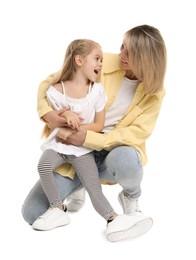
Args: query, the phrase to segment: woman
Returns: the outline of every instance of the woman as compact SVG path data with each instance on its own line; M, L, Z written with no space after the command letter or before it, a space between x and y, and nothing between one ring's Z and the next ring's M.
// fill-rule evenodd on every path
M133 28L125 33L119 56L116 54L105 54L103 58L103 66L101 72L100 81L104 86L108 99L106 106L105 126L101 133L96 133L92 131L83 129L70 136L67 140L68 144L81 145L87 148L95 150L95 157L101 180L107 183L117 183L122 187L122 191L119 195L119 200L124 212L131 220L127 226L120 216L107 225L106 234L107 238L111 241L117 241L132 238L142 235L150 229L152 225L152 219L144 215L139 208L138 201L141 194L141 189L140 187L143 175L143 167L147 162L147 156L145 147L145 143L152 132L158 117L165 92L164 89L164 80L166 68L166 49L164 41L158 29L148 25L142 25ZM61 111L52 111L52 108L48 106L45 93L50 84L54 75L52 75L45 81L40 84L38 95L38 112L41 118L46 121L50 128L64 125L65 121L61 116ZM47 208L48 204L47 198L43 201L44 196L39 180L26 199L22 210L23 216L28 223L32 222L34 214L40 210ZM81 187L81 183L76 175L73 175L69 165L64 165L56 170L55 177L58 183L62 199L66 198L75 191Z

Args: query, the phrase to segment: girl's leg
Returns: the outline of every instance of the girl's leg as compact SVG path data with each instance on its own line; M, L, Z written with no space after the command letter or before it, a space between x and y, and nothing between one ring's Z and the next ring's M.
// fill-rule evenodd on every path
M106 181L117 183L122 186L123 190L133 198L139 197L141 193L140 185L142 180L143 174L143 169L141 165L140 158L139 154L134 148L126 146L121 146L114 149L110 151L111 152L103 150L99 152L95 152L95 160L98 168L99 174L101 180ZM74 211L77 210L77 200L81 202L84 201L84 197L83 193L79 193L78 198L75 203L71 198L70 202Z
M50 205L44 191L43 190L40 179L34 186L29 193L24 202L22 208L22 213L24 220L30 224L34 224L32 223L41 215L45 212L46 212ZM77 176L76 174L73 180L67 177L64 177L57 173L54 173L54 177L57 184L61 200L65 200L68 195L69 197L69 195L80 187L82 187L82 185L80 181Z
M93 153L89 153L87 154L79 157L71 156L67 156L70 158L70 162L73 166L75 170L83 185L87 191L89 195L93 205L96 211L103 217L107 220L116 215L116 214L108 201L104 195L102 191L101 185L100 181L97 167L94 159L94 155Z
M64 163L64 159L63 158L60 154L53 150L46 150L42 155L39 161L38 166L38 170L40 177L41 183L44 191L48 199L51 208L52 207L56 207L60 206L64 203L63 202L60 197L58 186L54 177L54 171L56 168Z

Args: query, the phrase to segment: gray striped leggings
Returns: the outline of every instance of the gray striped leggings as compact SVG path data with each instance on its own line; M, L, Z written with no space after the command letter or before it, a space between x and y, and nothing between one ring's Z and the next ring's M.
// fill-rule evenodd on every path
M74 169L82 183L88 193L94 208L101 216L107 220L116 213L113 209L103 193L99 177L98 170L94 158L94 153L92 152L79 157L72 155L66 155L58 153L55 151L50 149L43 152L38 164L38 170L40 177L42 186L45 193L50 203L50 207L54 207L62 205L63 201L60 197L57 184L54 177L54 170L59 166L65 163L70 163L74 168Z

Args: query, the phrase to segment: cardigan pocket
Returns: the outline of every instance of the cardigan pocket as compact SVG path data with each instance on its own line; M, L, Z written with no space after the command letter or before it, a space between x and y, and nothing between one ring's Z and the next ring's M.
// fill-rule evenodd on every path
M139 106L135 106L130 112L121 119L118 125L118 126L123 127L129 126L134 122L137 117L143 113L143 111Z

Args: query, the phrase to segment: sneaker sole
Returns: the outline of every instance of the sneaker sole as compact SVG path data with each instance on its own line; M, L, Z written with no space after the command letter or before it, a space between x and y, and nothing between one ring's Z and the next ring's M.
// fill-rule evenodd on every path
M43 231L47 231L60 227L67 225L71 222L70 221L68 218L66 221L59 223L55 225L47 226L39 225L38 223L36 226L36 223L32 225L33 229Z
M128 229L126 230L115 232L111 233L107 235L108 240L112 242L115 242L127 239L131 239L136 238L144 234L152 227L153 223L153 222L152 218L146 218L138 222L134 225Z

